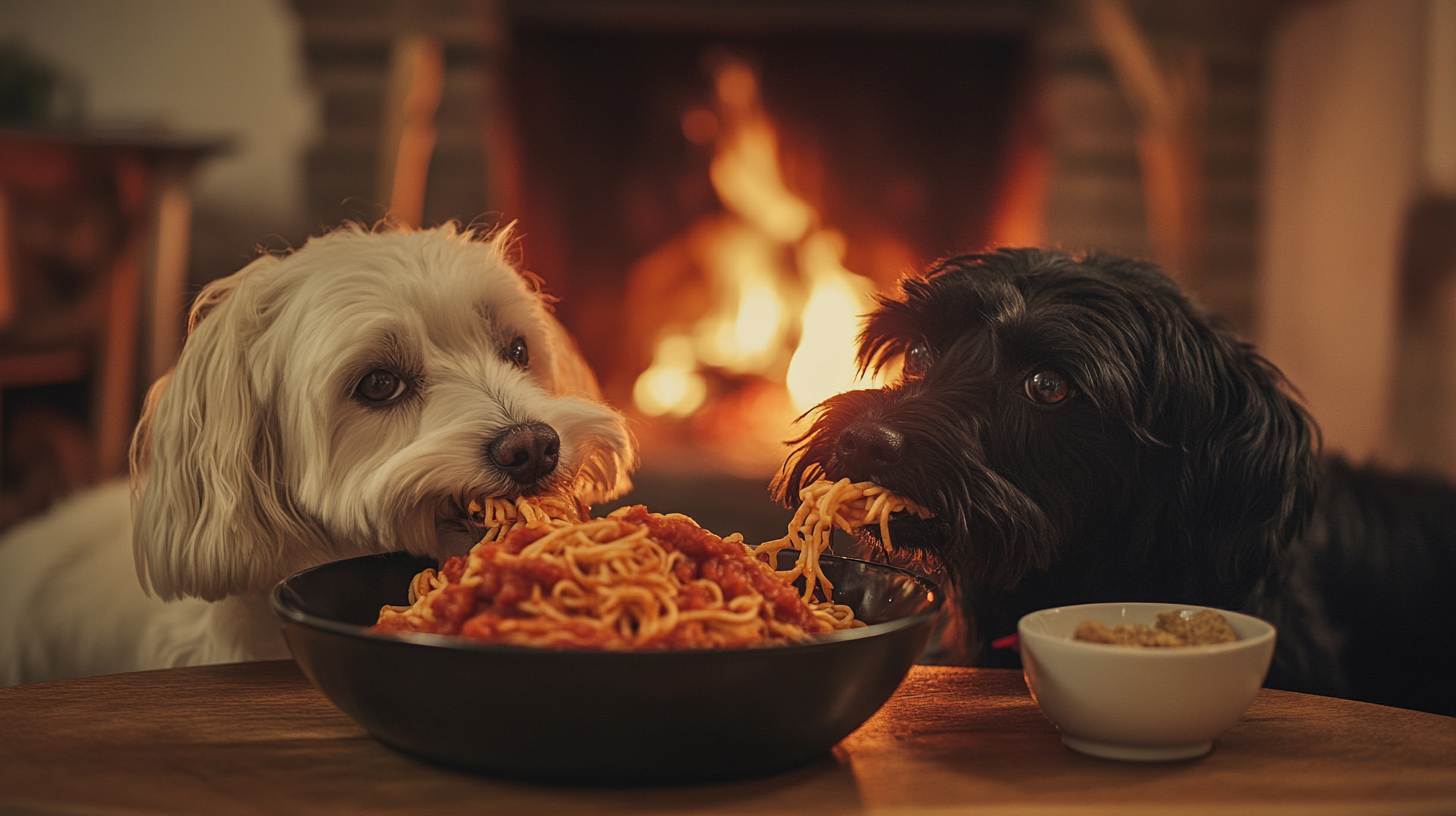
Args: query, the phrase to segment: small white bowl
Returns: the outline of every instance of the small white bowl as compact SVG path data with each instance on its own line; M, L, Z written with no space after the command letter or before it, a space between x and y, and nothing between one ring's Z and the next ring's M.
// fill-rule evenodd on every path
M1231 643L1170 648L1131 647L1073 640L1073 632L1084 619L1111 625L1155 625L1158 613L1181 610L1197 611L1205 607L1164 603L1098 603L1047 609L1025 615L1018 623L1019 647L1028 688L1047 717L1061 729L1064 744L1077 751L1104 758L1137 761L1160 761L1196 758L1212 750L1213 740L1240 721L1261 687L1269 667L1275 641L1275 628L1264 620L1218 609L1239 638Z

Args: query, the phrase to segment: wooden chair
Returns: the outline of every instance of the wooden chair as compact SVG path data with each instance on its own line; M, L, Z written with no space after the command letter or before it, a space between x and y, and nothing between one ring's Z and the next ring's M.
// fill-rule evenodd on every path
M126 470L127 448L145 387L172 364L182 342L191 207L189 185L196 166L222 145L214 141L160 138L153 134L0 129L0 396L14 388L79 383L88 396L80 407L90 459L87 480L119 476ZM19 512L36 510L33 500L20 503Z

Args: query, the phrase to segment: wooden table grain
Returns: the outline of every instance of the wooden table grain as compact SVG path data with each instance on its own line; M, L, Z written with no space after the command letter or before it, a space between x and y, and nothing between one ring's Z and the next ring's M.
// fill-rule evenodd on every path
M0 814L426 814L906 814L1456 814L1456 718L1264 689L1243 720L1202 759L1172 763L1130 764L1092 758L1069 751L1030 697L1019 672L917 667L885 707L822 760L778 775L738 783L674 788L579 788L515 783L442 769L398 753L377 742L324 698L289 660L124 674L0 689Z

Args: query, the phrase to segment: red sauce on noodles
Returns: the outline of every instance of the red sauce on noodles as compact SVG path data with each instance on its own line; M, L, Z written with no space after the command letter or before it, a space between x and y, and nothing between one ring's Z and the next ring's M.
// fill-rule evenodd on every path
M559 646L624 648L620 638L574 621L550 621L537 618L520 608L536 594L550 596L553 587L567 575L561 567L541 559L501 558L502 554L515 555L550 531L542 525L517 529L496 542L480 545L471 556L447 559L439 572L450 583L431 600L429 619L411 620L401 616L383 618L373 628L377 631L412 631L454 635L480 640L499 640L498 631L504 620L518 621L514 626L528 626L544 638L558 638ZM817 619L794 587L780 579L769 566L755 559L740 541L725 541L688 520L654 515L639 505L619 516L624 533L645 524L651 538L666 550L680 552L686 557L673 568L684 587L675 598L679 611L707 609L714 600L712 589L691 582L702 578L717 584L726 602L745 594L761 594L765 599L764 617L811 632L827 631L829 627ZM711 645L749 645L763 640L756 638L739 643L708 643L701 622L685 621L657 640L636 644L637 648L696 648ZM460 585L475 560L479 584Z

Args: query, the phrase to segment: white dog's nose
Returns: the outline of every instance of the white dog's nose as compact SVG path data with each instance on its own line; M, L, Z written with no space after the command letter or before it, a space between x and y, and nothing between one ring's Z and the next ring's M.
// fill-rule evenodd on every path
M553 427L539 421L511 427L487 444L488 455L492 463L519 485L531 485L552 472L557 467L560 451L560 439Z

